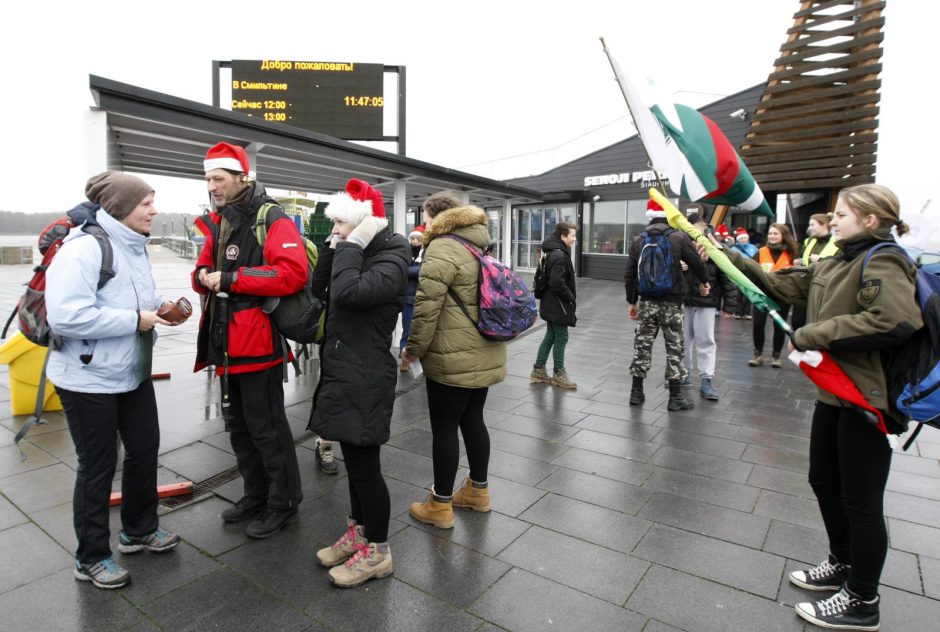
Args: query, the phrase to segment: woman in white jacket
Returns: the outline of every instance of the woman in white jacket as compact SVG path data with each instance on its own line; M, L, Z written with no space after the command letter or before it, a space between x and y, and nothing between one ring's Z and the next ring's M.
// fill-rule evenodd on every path
M106 232L113 254L113 277L98 288L104 250L96 239L80 228L73 229L47 271L46 307L53 334L47 373L61 398L79 461L72 507L77 541L75 577L101 588L120 588L130 581L130 573L113 560L110 544L108 503L117 460L117 436L123 441L125 454L122 479L121 529L118 547L125 554L147 549L157 552L168 551L179 543L179 536L158 528L156 479L159 427L150 367L155 324L171 324L157 314L166 305L156 291L146 247L155 211L153 189L140 178L116 172L106 172L89 179L85 193L92 204L85 203L69 214L73 219L82 216L86 224L97 224Z

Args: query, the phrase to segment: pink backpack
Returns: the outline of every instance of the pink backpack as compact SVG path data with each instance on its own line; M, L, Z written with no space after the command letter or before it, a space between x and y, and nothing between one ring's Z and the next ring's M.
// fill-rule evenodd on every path
M452 234L441 235L461 243L480 261L480 272L478 278L479 320L474 320L463 302L451 287L447 291L467 317L473 322L482 336L488 340L508 341L530 328L534 323L538 314L535 297L522 279L511 269L487 252L481 253L473 244L462 238Z

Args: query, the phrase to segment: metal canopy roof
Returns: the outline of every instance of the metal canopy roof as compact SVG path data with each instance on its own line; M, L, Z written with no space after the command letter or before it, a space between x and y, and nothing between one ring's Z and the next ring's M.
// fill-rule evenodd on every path
M96 76L90 74L90 87L98 110L106 111L108 134L108 169L198 179L204 178L203 159L208 148L220 141L243 145L252 155L257 178L265 187L319 193L331 193L342 190L349 178L361 178L382 191L385 197L391 201L395 180L404 181L406 190L406 204L410 207L419 206L427 196L444 189L460 191L468 195L471 203L484 207L501 206L507 200L514 204L541 201L542 194L536 191L446 168L286 125L275 123Z

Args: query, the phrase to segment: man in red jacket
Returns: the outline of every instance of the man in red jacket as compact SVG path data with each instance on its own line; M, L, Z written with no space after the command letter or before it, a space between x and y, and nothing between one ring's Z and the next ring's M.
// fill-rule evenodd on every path
M213 206L205 242L192 275L192 287L207 298L200 324L195 371L211 365L223 379L222 411L244 485L244 495L233 507L221 513L224 521L233 523L254 518L245 531L252 538L270 538L295 519L302 496L299 471L292 434L284 411L283 368L287 347L262 307L265 299L293 294L304 287L309 273L305 245L294 223L276 205L270 208L266 216L267 234L262 249L254 228L260 207L276 203L250 175L247 155L243 148L222 142L209 149L203 167Z

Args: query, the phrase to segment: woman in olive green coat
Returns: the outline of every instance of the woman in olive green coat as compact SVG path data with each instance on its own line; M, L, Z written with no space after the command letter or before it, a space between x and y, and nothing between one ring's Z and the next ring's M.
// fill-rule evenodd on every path
M487 472L490 448L489 436L483 418L483 410L489 386L501 382L507 372L505 343L485 339L449 293L456 293L473 316L478 310L478 281L481 263L459 241L441 236L451 234L462 238L483 251L490 243L485 211L474 206L461 206L454 193L442 192L427 199L424 205L426 227L424 239L425 249L405 359L419 359L425 374L433 441L434 484L426 502L411 504L411 515L418 520L442 528L453 528L453 506L489 511L491 507L487 484ZM454 485L459 461L458 427L463 436L470 470L469 476L455 492Z
M891 230L902 236L909 229L899 216L900 206L896 196L883 185L865 184L841 190L830 225L837 230L841 254L819 260L810 268L795 267L772 274L764 273L756 263L731 252L732 262L781 301L807 305L807 324L795 331L795 343L801 350L825 349L872 406L882 411L889 433L904 432L906 420L889 396L893 387L886 373L897 361L893 354L924 324L915 296L914 267L896 246L872 252L875 246L894 242ZM829 555L815 567L790 572L790 582L809 591L838 591L824 599L796 604L797 615L819 626L832 629L877 630L880 623L878 587L889 544L883 513L884 494L893 450L882 433L853 408L825 390L819 389L810 434L809 481L818 501L829 542Z

